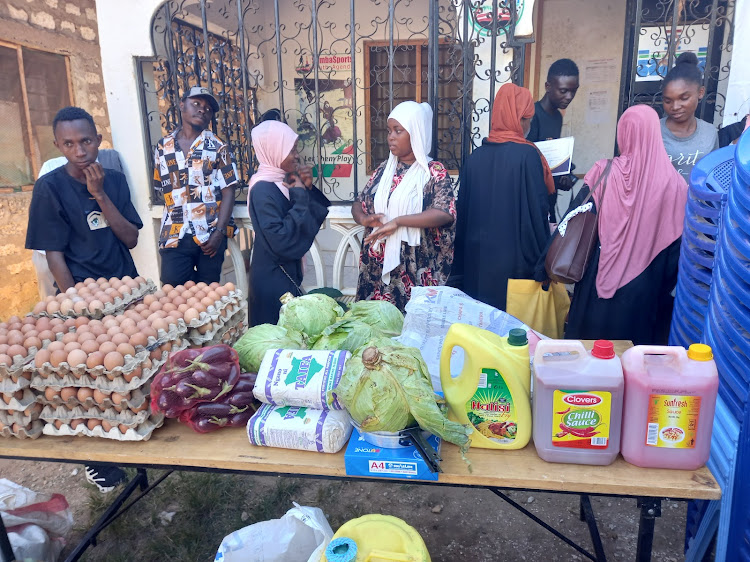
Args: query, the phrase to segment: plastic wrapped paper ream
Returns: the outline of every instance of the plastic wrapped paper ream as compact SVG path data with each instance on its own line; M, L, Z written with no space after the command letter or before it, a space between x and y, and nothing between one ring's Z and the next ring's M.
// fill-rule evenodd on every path
M317 409L330 409L340 410L344 408L336 400L329 406L326 399L327 393L336 387L343 373L346 362L351 355L348 351L302 350L268 350L265 355L259 369L253 394L261 402L278 406L293 406Z
M327 453L336 453L347 443L352 431L351 417L345 410L323 410L301 407L288 406L280 407L263 404L248 422L247 429L249 439L252 445L275 447Z

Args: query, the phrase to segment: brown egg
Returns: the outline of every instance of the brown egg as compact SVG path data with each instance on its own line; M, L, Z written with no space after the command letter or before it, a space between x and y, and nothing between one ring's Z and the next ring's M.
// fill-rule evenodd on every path
M79 402L83 403L89 398L93 398L94 390L90 388L84 387L78 388L77 395L76 395Z
M157 349L152 350L149 355L149 358L153 360L161 360L162 356L162 352L159 348L155 348Z
M142 303L138 304L136 308L142 305L147 308L153 303L158 301L158 298L152 294L148 295L146 295L143 299Z
M76 342L77 340L77 334L74 332L69 332L64 334L61 340L63 344L67 344L71 342Z
M42 302L37 303L34 307L32 311L33 314L38 315L42 313L42 312L46 312L47 307L46 303L42 301Z
M40 331L38 335L39 339L43 341L48 341L50 342L55 341L56 337L56 333L49 329L45 329L45 330Z
M87 353L81 349L75 349L68 352L67 363L72 367L75 367L86 364L88 357Z
M111 371L116 368L124 365L124 358L122 354L116 351L105 354L104 363L105 369Z
M154 312L162 310L162 304L160 301L156 301L149 305L149 311Z
M102 335L106 335L106 329L102 326L104 325L98 325L96 326L92 326L90 327L91 333L95 335L97 338Z
M85 420L81 419L74 419L70 422L70 426L73 430L77 428L81 425L85 425Z
M93 312L100 311L104 308L104 306L103 302L99 299L93 299L89 304L89 310Z
M116 349L117 345L110 341L106 341L100 345L99 351L105 355L109 353L114 352Z
M221 297L216 290L212 290L207 293L207 298L211 298L210 299L215 302L220 300Z
M142 330L141 333L143 333L148 339L148 337L152 337L156 338L157 337L157 333L155 329L151 326L148 326Z
M86 340L81 345L81 349L88 355L89 355L99 350L99 344L94 340Z
M97 337L95 341L101 345L110 341L110 337L107 333L103 333Z
M124 435L127 432L128 428L127 426L123 424L119 424L118 427L119 432Z
M73 312L74 304L70 298L66 298L60 303L60 307L59 312L64 315L69 315Z
M148 329L151 327L151 323L146 319L145 319L138 322L137 326L139 330L139 331L143 332L143 330Z
M106 420L101 420L101 424L102 428L105 432L108 432L114 427L113 424Z
M41 349L35 354L34 361L35 367L40 368L47 362L49 362L51 353L46 349Z
M113 335L111 340L115 345L119 345L124 343L128 343L130 338L129 336L121 332Z
M7 355L15 359L16 356L27 357L28 351L23 345L17 344L13 344L15 345L10 345L7 351Z
M134 356L136 352L133 346L129 342L125 342L117 345L117 351L124 356Z
M123 400L129 401L131 397L130 392L121 393L113 392L110 396L111 401L116 405L120 405Z
M68 332L73 328L75 327L76 319L77 318L68 318L63 321L63 325L66 331Z
M113 326L107 330L107 334L110 338L111 339L116 335L121 333L121 330L119 326Z
M97 404L103 404L104 402L107 398L107 394L98 389L95 389L92 396L94 400Z
M129 337L129 344L135 348L140 347L145 347L148 343L148 338L142 332L138 332Z
M122 318L119 325L122 330L126 329L130 327L136 327L137 323L141 318L139 314L133 311L129 311L126 313L126 317ZM136 315L134 319L130 314Z
M93 419L89 419L86 423L87 428L92 431L97 427L101 426L101 420L95 419L91 418Z
M233 283L229 282L230 283L227 283L223 286L229 291L235 291L235 286Z
M197 328L198 332L201 334L205 334L212 331L213 329L213 323L211 322L207 322L207 323Z
M35 331L35 324L26 322L23 322L21 325L20 329L19 329L22 334L27 334L31 331Z
M198 321L200 317L200 312L194 308L190 308L184 312L183 318L186 323L190 324L195 321Z
M88 341L96 341L97 336L93 333L89 331L83 332L78 331L77 334L77 341L82 344ZM88 328L84 326L83 328Z
M158 300L166 296L166 292L162 290L158 290L153 293L153 295L157 301Z
M25 338L24 334L18 330L9 331L7 338L7 345L22 345Z
M169 303L163 304L162 309L164 312L169 313L177 310L177 306L171 302L167 302Z
M48 303L46 307L46 311L48 314L52 314L59 313L60 309L60 305L61 304L56 301L52 301Z
M139 304L135 306L134 311L140 314L144 311L148 311L148 307L149 306L144 303L139 303Z
M26 430L25 429L25 427L18 423L13 423L11 427L14 434L18 435L20 434L22 429Z
M61 399L66 402L70 399L77 396L77 389L73 387L66 387L61 389L60 394Z
M77 314L83 314L86 309L87 309L88 305L88 303L84 300L80 300L82 301L75 302L73 306L73 311Z
M65 353L69 353L75 350L80 350L82 345L77 342L71 342L67 344L66 344L64 348Z
M53 421L55 428L59 430L63 425L64 424L63 420L57 419Z
M64 349L65 345L66 344L61 341L53 341L48 345L47 349L51 352L62 350Z
M184 284L184 286L187 290L188 289L194 288L196 284L194 281L190 280Z
M172 300L172 303L179 308L182 305L186 304L186 298L182 296L178 296Z
M42 342L37 336L33 336L28 338L24 341L23 346L27 349L33 348L40 349L42 346Z
M195 298L199 301L200 301L205 298L206 298L207 294L206 292L202 290L198 290L194 295L194 299Z
M86 364L88 369L93 369L99 366L103 365L105 354L100 351L95 351L90 354L87 359Z
M159 351L163 354L164 351L168 352L172 351L173 347L171 342L166 342L160 346L158 347Z
M169 329L169 324L165 319L161 318L156 318L151 323L154 330L159 331L159 330L168 331Z
M142 411L148 408L149 404L148 400L144 400L144 401L140 406L136 407L131 407L131 411L134 413L137 413Z

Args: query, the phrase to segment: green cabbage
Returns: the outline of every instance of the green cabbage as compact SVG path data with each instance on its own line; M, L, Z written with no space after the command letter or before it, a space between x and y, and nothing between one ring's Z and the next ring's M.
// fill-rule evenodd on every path
M279 298L283 304L280 310L278 325L304 333L308 338L313 338L321 334L325 328L334 323L343 314L343 310L335 300L323 294L310 294L294 298L289 292Z
M349 318L356 319L377 328L385 335L393 337L400 335L403 328L404 317L397 307L387 301L374 300L370 301L359 301L352 304L349 309L344 315L344 318Z
M257 373L265 353L271 349L307 349L304 335L298 331L271 324L262 324L250 328L233 346L238 353L240 365L243 371Z
M376 335L378 335L378 331L366 323L351 319L344 319L333 324L324 329L321 335L315 342L311 349L320 350L347 350L354 353L361 347L369 342Z
M328 401L333 402L333 394L365 432L381 431L396 432L408 427L415 419L421 428L459 446L463 454L469 449L471 428L449 420L437 404L427 368L418 349L410 348L384 338L378 338L375 345L371 343L349 359L344 372L336 388L329 392Z

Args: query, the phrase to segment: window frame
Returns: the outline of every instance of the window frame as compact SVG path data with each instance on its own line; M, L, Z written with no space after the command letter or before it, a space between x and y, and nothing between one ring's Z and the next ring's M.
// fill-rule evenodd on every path
M370 47L386 47L390 46L389 40L368 40L363 42L364 64L365 120L366 173L368 177L376 170L372 163L371 144L371 120L370 116L371 106L371 89L370 74L371 66ZM421 75L422 65L422 47L426 47L430 44L427 38L417 38L409 40L392 42L394 49L400 47L416 47L416 65L415 70L417 75ZM416 89L416 97L414 101L421 102L423 87L429 86L419 81L415 83ZM438 43L450 45L451 41L446 38L441 38ZM448 169L449 175L458 175L459 169Z
M75 105L75 99L71 74L70 58L68 54L52 50L39 48L38 47L20 42L11 42L6 40L0 39L0 47L3 47L16 50L18 67L23 103L23 117L25 121L25 130L23 136L23 140L26 152L30 158L34 178L38 177L39 172L43 163L39 154L33 141L34 137L29 104L23 55L23 49L32 50L55 55L62 57L65 63L65 70L68 89L68 93L71 105ZM27 186L21 185L22 189Z

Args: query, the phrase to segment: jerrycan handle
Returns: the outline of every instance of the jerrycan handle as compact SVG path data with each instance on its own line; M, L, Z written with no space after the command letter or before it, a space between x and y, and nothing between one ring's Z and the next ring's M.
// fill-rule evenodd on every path
M460 379L468 373L478 372L479 366L475 364L471 354L468 351L467 347L474 345L483 340L481 332L481 329L465 324L454 323L449 329L443 344L440 360L440 378L442 387L444 392L458 388ZM457 377L453 377L451 371L451 358L454 347L461 347L464 351L464 361L461 372Z
M669 363L686 363L688 358L686 350L680 346L667 346L645 345L639 345L626 350L623 355L623 360L633 361L636 368L645 370L645 357L648 355L660 355L665 356Z
M534 356L534 364L537 365L545 362L544 354L559 353L578 353L578 358L574 360L584 359L588 354L582 342L577 340L542 340L537 343Z

